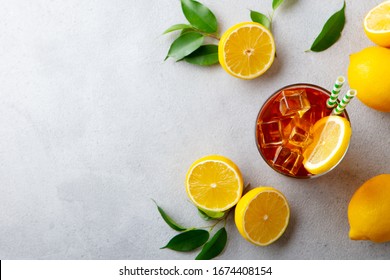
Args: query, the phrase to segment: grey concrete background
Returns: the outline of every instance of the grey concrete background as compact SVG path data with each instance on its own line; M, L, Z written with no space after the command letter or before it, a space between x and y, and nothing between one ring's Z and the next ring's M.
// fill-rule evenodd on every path
M292 205L290 226L280 240L265 248L250 245L238 234L231 215L227 223L228 245L219 259L387 259L390 255L390 244L350 241L348 235L347 205L354 191L366 180L381 173L389 173L390 115L372 110L356 99L348 106L353 128L353 136L348 153L337 169L322 177L311 180L296 180L279 175L271 170L258 154L254 139L255 118L262 103L277 89L290 83L307 82L330 88L338 74L346 75L350 54L373 44L364 35L362 21L365 14L380 1L347 1L347 22L341 38L333 47L321 53L305 53L329 16L342 6L342 0L320 1L286 0L276 14L274 20L274 32L277 48L277 58L267 74L253 81L244 81L230 77L219 66L204 68L163 59L175 34L161 36L162 31L172 24L186 22L178 1L108 0L83 1L35 0L1 0L0 16L0 259L193 259L196 253L181 253L159 249L176 233L163 222L150 198L153 198L178 221L187 226L206 226L186 197L184 185L185 172L193 161L206 154L217 153L231 158L240 167L246 182L253 186L270 185L280 189ZM201 0L216 13L221 31L236 23L249 20L249 9L270 13L272 0L219 1Z

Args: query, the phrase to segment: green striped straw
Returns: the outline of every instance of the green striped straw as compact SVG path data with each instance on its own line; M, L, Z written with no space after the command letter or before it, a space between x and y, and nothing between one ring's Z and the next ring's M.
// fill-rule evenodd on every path
M345 81L345 79L343 76L338 76L331 92L331 95L327 101L327 103L326 104L328 108L332 108L336 106L339 93Z
M345 109L345 108L351 100L351 99L357 95L357 91L353 89L349 89L346 94L342 99L336 108L333 109L332 114L333 115L338 115L342 113Z

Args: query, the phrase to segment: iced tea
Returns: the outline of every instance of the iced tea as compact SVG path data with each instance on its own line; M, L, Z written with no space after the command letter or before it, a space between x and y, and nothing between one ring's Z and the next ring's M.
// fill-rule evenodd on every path
M267 100L261 109L258 115L256 125L256 142L260 153L267 163L275 170L285 175L298 178L309 178L314 176L303 167L303 152L308 145L312 142L312 127L319 119L328 116L332 113L332 109L327 108L326 102L330 95L328 91L318 86L307 84L294 84L280 89ZM344 117L348 119L348 114L344 111L340 116Z

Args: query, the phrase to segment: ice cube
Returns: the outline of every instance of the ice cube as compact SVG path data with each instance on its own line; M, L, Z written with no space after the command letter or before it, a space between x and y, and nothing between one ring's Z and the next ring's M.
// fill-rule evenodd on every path
M326 107L327 106L322 106L318 104L313 104L315 105L311 105L311 107L302 117L302 118L311 123L314 124L320 119L330 114L331 110Z
M258 128L259 126L259 134L260 142L261 146L265 148L273 146L281 145L284 141L283 135L282 132L282 124L280 120L271 120L273 121L263 122L259 123Z
M301 89L297 90L286 90L282 91L281 96L280 104L279 105L279 109L281 113L283 116L296 114L297 113L301 116L307 111L310 109L310 103L307 97L307 95L305 89Z
M264 121L268 121L282 117L280 111L279 112L279 107L280 101L272 100L274 101L267 101L267 104L264 106L267 106L267 108L262 114L261 119Z
M281 145L276 151L275 157L274 158L272 162L276 168L281 170L282 171L295 175L297 174L302 164L304 158L301 154Z
M310 144L312 140L312 123L305 120L305 119L297 117L294 117L292 121L291 122L292 130L289 137L288 142L293 145L303 148L304 148Z
M289 116L280 118L281 125L283 138L287 141L285 142L287 142L290 135L292 131L294 123L293 120L295 116L293 115L294 116Z

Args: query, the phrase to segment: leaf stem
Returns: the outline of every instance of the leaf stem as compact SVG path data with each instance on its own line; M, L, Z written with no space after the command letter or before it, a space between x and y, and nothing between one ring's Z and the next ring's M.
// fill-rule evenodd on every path
M269 20L269 29L271 32L272 28L273 20L274 13L274 9L271 14L268 14Z
M272 13L269 15L270 19L271 24L272 23L274 15L275 10L272 10Z
M229 215L231 212L232 208L230 208L226 214L223 219L224 221L224 227L226 227L227 219Z
M220 37L216 34L209 34L205 33L207 34L203 34L209 37L213 38L217 40L220 40Z
M198 229L199 228L193 227L187 229L183 232L185 232Z
M217 220L215 223L210 226L211 225L208 226L196 227L198 229L203 229L212 228L216 226L221 220Z
M210 37L216 40L220 40L220 38L217 34L205 33L198 30L196 30L197 32L205 36Z
M196 32L208 37L210 37L217 40L220 40L220 38L217 33L206 33L194 27L191 28Z
M218 220L215 224L210 227L209 232L213 232L212 231L216 225L222 221L223 220Z

